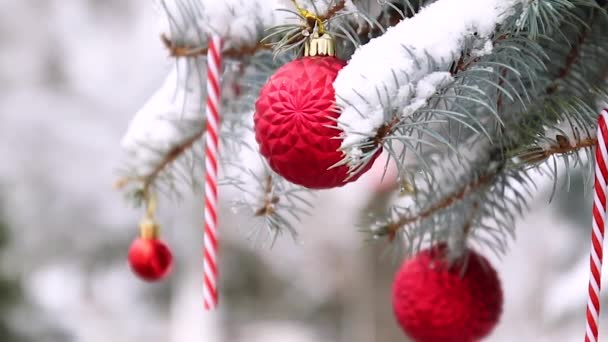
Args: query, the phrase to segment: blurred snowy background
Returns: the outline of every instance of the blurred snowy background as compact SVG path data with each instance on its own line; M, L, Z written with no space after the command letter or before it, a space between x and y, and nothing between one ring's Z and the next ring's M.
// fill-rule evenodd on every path
M128 245L135 235L140 212L129 207L112 187L120 161L120 140L132 116L160 84L171 66L159 38L158 14L148 0L0 0L0 222L0 245L0 269L0 341L149 342L319 342L369 342L406 341L393 320L389 288L397 262L384 255L385 245L366 242L355 226L370 211L381 209L387 195L377 191L378 172L373 172L347 188L319 193L315 213L299 226L301 240L296 244L284 237L273 249L253 246L245 237L248 219L226 207L222 213L223 255L223 296L219 313L203 313L200 252L201 198L188 196L181 204L162 203L161 220L167 241L172 245L178 260L172 277L162 284L146 285L130 274L125 258ZM551 205L547 205L551 184L547 176L537 175L539 191L526 218L519 222L517 239L504 259L493 259L503 280L507 303L502 322L488 341L579 341L584 332L590 217L590 196L584 193L580 175L575 175L570 193L560 192Z

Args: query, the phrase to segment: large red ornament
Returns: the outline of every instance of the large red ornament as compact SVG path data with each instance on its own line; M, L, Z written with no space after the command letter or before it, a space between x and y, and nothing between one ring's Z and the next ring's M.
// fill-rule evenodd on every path
M337 187L356 180L373 165L373 160L367 164L365 168L347 180L348 174L348 166L344 165L330 169L328 168L344 158L343 152L339 150L342 140L337 138L341 133L335 121L340 115L336 109L333 83L339 71L346 63L342 60L329 56L316 56L297 59L281 67L268 81L261 90L257 101L254 119L256 140L259 144L261 153L267 160L272 169L290 182L314 189L323 189Z
M144 280L149 281L156 281L160 280L169 274L172 266L172 253L166 244L161 240L155 237L138 237L132 244L129 250L128 259L131 267L135 274Z
M397 320L407 335L417 342L476 342L490 333L497 323L502 313L503 297L500 281L496 272L487 259L472 250L468 250L463 257L448 265L446 258L447 248L442 244L421 252L412 258L404 262L393 284L393 307Z

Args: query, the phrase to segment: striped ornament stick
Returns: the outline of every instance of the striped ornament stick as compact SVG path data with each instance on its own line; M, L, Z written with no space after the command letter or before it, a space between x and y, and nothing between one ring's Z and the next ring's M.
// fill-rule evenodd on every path
M608 149L606 137L608 139L608 108L600 113L598 121L597 140L597 144L595 154L595 174L592 228L590 262L590 276L588 288L588 301L586 313L586 329L585 342L598 342L598 327L600 308L601 273L603 253L604 228L606 213L606 181L608 178Z
M217 229L218 217L217 213L218 197L218 189L217 185L218 167L219 123L220 125L219 112L221 101L220 83L221 65L221 52L222 42L220 37L212 36L209 41L207 57L207 92L206 117L207 121L205 155L205 176L204 189L205 197L204 220L204 260L203 269L204 287L203 291L204 309L209 310L216 308L218 303L218 277L217 256L218 252Z

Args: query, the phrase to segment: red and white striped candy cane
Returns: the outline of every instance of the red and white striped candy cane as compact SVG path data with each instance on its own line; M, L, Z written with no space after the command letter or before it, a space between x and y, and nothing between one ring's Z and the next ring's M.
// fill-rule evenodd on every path
M601 273L603 253L604 231L606 212L606 195L607 189L606 180L608 180L608 147L606 138L608 138L608 110L606 109L600 113L598 121L597 142L595 157L596 161L595 166L595 173L593 213L590 262L590 278L588 288L588 301L586 313L586 317L587 321L586 328L585 342L598 342L598 327L600 306Z
M220 81L221 67L221 52L222 42L220 37L212 36L209 41L207 57L207 88L206 121L205 174L204 188L205 196L204 221L204 260L203 269L204 287L203 291L204 309L209 310L214 309L218 303L218 277L217 256L218 252L217 229L218 217L217 213L218 199L218 189L217 185L218 169L219 126L220 122L219 113L221 101Z

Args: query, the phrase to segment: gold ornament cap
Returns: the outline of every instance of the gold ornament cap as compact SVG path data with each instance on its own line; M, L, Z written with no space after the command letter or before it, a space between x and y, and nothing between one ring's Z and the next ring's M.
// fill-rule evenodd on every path
M144 217L140 222L139 226L140 232L140 238L145 239L154 239L158 238L159 234L159 229L160 229L159 225L155 222L155 220L148 217Z
M334 39L329 33L324 33L321 35L315 30L308 38L305 43L305 47L304 56L335 56L336 44Z

